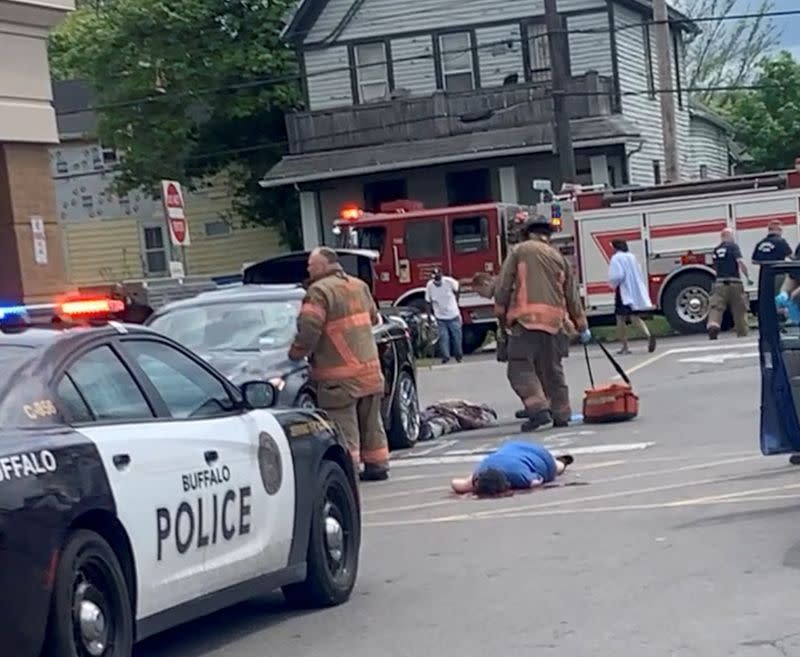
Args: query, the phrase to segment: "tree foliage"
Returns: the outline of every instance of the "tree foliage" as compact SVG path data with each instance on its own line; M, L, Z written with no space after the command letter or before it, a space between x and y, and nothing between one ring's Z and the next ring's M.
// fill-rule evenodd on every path
M724 108L725 114L736 130L736 140L746 146L748 154L753 158L753 168L757 170L793 169L795 159L800 153L800 64L786 51L771 59L762 61L752 90L742 91L730 97Z
M259 189L258 180L282 156L286 137L282 111L291 108L298 99L297 69L294 53L278 40L282 17L293 0L87 0L52 35L50 45L51 67L56 77L88 80L94 89L100 122L98 136L105 146L117 148L123 155L115 185L121 193L136 188L155 189L161 179L176 179L190 186L201 177L230 170L236 209L255 222L276 223L289 246L297 246L299 231L294 194L283 192L269 193Z
M775 8L772 0L681 0L674 4L692 18L703 19L697 23L702 32L689 42L686 50L687 75L686 79L689 88L711 90L694 92L699 101L709 105L725 93L714 90L749 85L757 74L758 64L778 39L780 31L775 21L767 14Z

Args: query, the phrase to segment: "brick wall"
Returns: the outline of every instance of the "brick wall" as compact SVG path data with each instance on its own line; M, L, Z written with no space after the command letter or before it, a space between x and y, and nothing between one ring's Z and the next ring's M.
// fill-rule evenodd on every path
M56 214L54 185L50 172L48 147L44 144L0 143L0 302L46 302L65 290L66 281L62 232ZM35 262L31 219L34 215L44 219L48 259L46 265Z

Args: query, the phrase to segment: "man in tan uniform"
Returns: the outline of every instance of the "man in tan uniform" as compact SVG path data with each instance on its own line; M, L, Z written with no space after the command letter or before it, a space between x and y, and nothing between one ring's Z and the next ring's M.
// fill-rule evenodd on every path
M531 431L551 423L555 426L567 426L571 416L569 393L561 361L563 357L563 336L566 314L586 344L591 338L586 318L570 266L561 254L548 243L553 227L543 216L527 221L525 231L528 239L515 247L504 262L495 291L495 311L499 324L508 332L508 378L511 385L523 402L529 420L522 426L522 431Z
M384 387L378 352L372 329L378 318L378 312L368 286L361 280L345 274L334 250L321 246L310 253L308 265L310 283L297 320L298 332L288 356L297 361L309 355L312 380L316 383L317 403L341 429L355 464L363 462L362 480L384 480L388 478L389 464L389 450L380 410Z

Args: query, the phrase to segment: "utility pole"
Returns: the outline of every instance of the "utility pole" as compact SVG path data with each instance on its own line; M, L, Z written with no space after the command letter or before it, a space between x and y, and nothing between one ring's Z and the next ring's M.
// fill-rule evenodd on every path
M666 0L653 0L653 7L656 35L656 49L658 61L658 69L659 91L662 121L663 142L666 168L666 182L677 182L679 178L679 168L677 148L675 102L674 98L670 49L670 29L668 19Z
M545 0L544 4L551 68L553 102L554 108L555 139L559 162L559 166L562 183L575 183L576 175L576 170L567 103L566 93L569 74L566 67L566 53L565 34L557 8L557 0Z

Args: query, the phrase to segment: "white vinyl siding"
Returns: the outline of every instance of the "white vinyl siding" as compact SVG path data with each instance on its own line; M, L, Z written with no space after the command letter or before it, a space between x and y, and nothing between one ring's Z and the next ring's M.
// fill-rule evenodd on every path
M629 156L629 173L630 183L636 185L654 185L654 173L653 162L658 161L663 175L664 167L663 140L659 99L640 92L647 89L648 72L646 59L644 55L646 46L645 37L646 31L637 28L619 29L623 26L642 22L642 16L615 2L614 10L618 59L623 115L635 124L642 140L641 149L637 139L632 139L627 145ZM653 66L656 71L655 51L653 47L654 60ZM637 95L624 95L634 91Z
M696 179L700 178L701 167L706 166L707 178L719 178L729 175L729 162L728 139L724 131L720 128L704 118L695 116L690 119L690 137L691 143L690 164L686 172L688 178Z
M473 46L470 32L460 32L441 35L439 40L440 56L440 63L442 74L442 82L445 90L454 92L470 90L476 88L476 82L474 74Z
M607 10L596 13L570 16L567 20L571 74L578 77L589 71L595 71L601 75L608 76L613 76L608 15ZM597 30L591 33L587 30Z
M380 100L387 98L390 92L386 49L384 43L357 44L353 49L355 62L359 102L364 103Z
M398 3L394 0L365 0L357 12L347 23L340 36L342 40L361 39L373 39L379 36L394 36L406 32L456 28L463 25L476 25L501 19L510 22L544 15L543 2L539 0L506 0L500 4L495 0L464 0L457 2L450 0L416 0L412 3ZM317 43L328 37L342 21L353 4L352 0L329 0L321 15L306 37L306 43ZM588 9L603 9L607 6L605 0L559 0L558 7L560 12L578 11Z
M520 82L524 81L523 61L520 29L518 24L512 24L476 29L478 60L482 88L500 86L509 75L517 74Z
M396 92L407 91L411 95L427 95L433 93L437 87L436 81L435 62L433 56L433 39L431 35L392 39L391 44L393 67L394 84Z
M309 109L314 110L350 105L354 102L351 90L350 65L349 61L348 50L346 46L336 46L330 48L304 51L304 59L309 101Z

